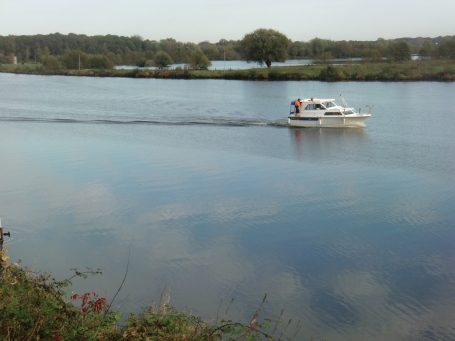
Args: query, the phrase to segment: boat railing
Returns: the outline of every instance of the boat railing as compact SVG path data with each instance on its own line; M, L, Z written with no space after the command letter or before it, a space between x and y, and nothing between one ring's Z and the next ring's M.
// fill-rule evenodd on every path
M347 106L347 104L344 98L340 95L340 99L344 108L348 107Z

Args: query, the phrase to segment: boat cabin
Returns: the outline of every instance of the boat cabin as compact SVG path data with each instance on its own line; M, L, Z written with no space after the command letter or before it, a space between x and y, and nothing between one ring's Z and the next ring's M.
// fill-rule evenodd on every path
M333 99L320 99L312 98L300 100L300 105L297 109L295 106L295 101L291 102L290 114L288 117L288 123L290 126L301 127L334 127L365 126L364 121L371 116L371 106L367 106L370 112L367 114L362 114L356 112L355 108L348 107L344 99L340 95L342 104L340 105Z
M300 114L305 115L304 111L327 110L342 109L342 107L335 102L335 99L317 99L311 98L307 99L301 100ZM291 101L291 107L290 114L295 114L295 101ZM341 115L341 112L331 111L324 114L325 115Z

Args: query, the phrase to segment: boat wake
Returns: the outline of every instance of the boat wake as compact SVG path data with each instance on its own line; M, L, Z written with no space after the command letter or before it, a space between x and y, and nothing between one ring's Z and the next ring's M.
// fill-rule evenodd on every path
M61 118L41 118L19 117L0 117L0 121L23 122L50 123L63 123L70 124L68 123L85 124L105 124L146 125L174 125L178 126L183 125L197 125L220 126L245 127L248 126L265 126L284 127L288 127L287 121L283 119L278 121L229 119L208 119L186 120L173 121L171 120L142 120L138 119L134 120L122 120L100 119L83 119Z

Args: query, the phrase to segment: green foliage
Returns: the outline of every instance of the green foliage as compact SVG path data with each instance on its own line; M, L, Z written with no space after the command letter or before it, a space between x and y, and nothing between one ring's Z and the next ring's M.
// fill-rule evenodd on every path
M136 61L136 66L139 67L144 67L146 65L147 59L145 58L140 58L140 59Z
M343 78L342 73L339 73L341 72L337 70L337 68L331 65L330 65L326 67L327 68L321 70L320 75L320 79L325 80L338 80Z
M430 58L432 54L433 46L432 42L427 40L428 41L424 41L420 49L419 50L419 55L421 59L428 59Z
M260 320L259 314L265 301L266 295L249 323L245 324L232 321L226 318L233 299L218 322L218 312L216 321L208 322L187 312L180 312L168 305L170 298L170 290L163 291L159 303L151 305L140 313L128 316L125 325L118 325L121 315L120 311L112 311L104 298L100 298L94 293L89 292L82 295L75 294L67 295L65 291L72 285L72 280L77 277L85 278L102 272L89 269L82 271L74 270L74 275L68 279L59 282L47 274L38 275L26 269L21 269L17 263L8 264L7 250L0 250L0 335L2 340L36 340L77 341L81 340L94 341L134 341L138 340L161 341L195 341L274 340L292 339L300 329L300 323L290 331L291 319L286 323L282 320L283 311L277 316Z
M0 54L0 64L4 64L9 63L8 59L1 53Z
M92 55L84 53L80 51L74 50L76 51L69 51L63 56L62 61L63 64L66 69L79 69L79 65L81 70L84 69L112 69L113 65L112 61L106 56L100 55Z
M74 51L69 51L63 56L62 61L63 64L66 69L80 69L78 68L83 69L89 68L89 64L88 62L89 58L87 54L78 50L72 50Z
M362 56L366 62L380 62L382 58L378 50L374 49L366 49L362 52Z
M270 29L266 29L260 28L251 33L245 35L241 42L241 45L243 49L245 59L249 62L256 62L260 65L266 64L269 69L272 62L284 62L287 57L287 48L290 41L285 35L277 31Z
M411 49L409 44L408 43L404 41L399 41L401 42L391 43L389 46L389 52L392 57L394 61L398 62L411 60Z
M103 299L88 295L85 301L79 307L75 306L62 289L72 284L70 279L60 282L55 281L50 275L36 275L28 270L21 269L17 263L7 265L5 259L6 249L0 252L2 261L0 265L0 334L7 340L79 340L98 340L100 336L109 334L116 331L116 323L118 319L116 313L109 312ZM88 274L99 273L96 271L89 270L82 272L76 272L72 278L79 276L84 278Z
M161 69L162 68L171 65L169 64L173 64L173 61L169 54L163 51L160 51L156 53L154 61L156 66Z
M60 65L59 64L58 60L54 56L46 55L48 56L44 56L41 58L41 62L44 68L49 70L53 70L58 69Z
M112 69L114 65L113 64L110 59L105 56L99 55L88 55L88 67L91 69Z
M287 339L292 339L298 332L300 328L300 323L297 324L291 335L286 335L287 329L291 325L291 320L284 324L282 318L283 311L277 316L259 321L259 314L267 296L266 294L261 304L256 311L248 324L238 323L226 318L233 301L232 299L219 322L217 313L217 320L213 323L206 322L199 317L182 312L177 311L168 305L170 292L163 292L159 305L154 304L140 314L132 314L127 320L127 325L126 330L123 334L124 340L175 341L173 340L192 341L206 341L225 340L229 341L240 340L282 340L285 334Z
M189 64L191 68L199 70L206 70L211 66L211 62L208 58L202 51L198 50L189 56Z
M268 79L271 80L276 80L280 79L280 74L276 67L272 68L270 68L268 72Z
M314 62L317 63L322 64L326 64L332 62L333 58L333 57L330 51L326 51L317 55L314 59Z
M440 44L438 49L439 55L439 57L447 59L455 59L455 39L447 39L441 45Z
M69 52L77 50L90 55L104 55L115 65L126 64L135 65L142 60L153 60L159 51L165 52L177 63L187 63L189 56L199 49L211 60L232 60L247 59L248 50L244 50L240 40L232 40L222 39L215 43L205 41L198 44L190 43L183 43L171 38L157 40L148 40L136 35L130 37L111 35L99 36L91 36L72 34L65 35L57 33L48 35L18 36L11 35L5 36L0 36L0 64L12 63L14 53L20 62L39 62L43 56L49 55L59 58ZM403 38L391 40L380 38L375 41L334 41L327 39L315 38L307 42L301 41L289 42L286 51L289 58L297 59L301 58L318 59L323 53L330 53L335 58L350 58L363 57L373 61L380 61L385 57L390 56L390 60L395 61L390 46L398 42L405 42L409 44L412 53L421 53L422 58L435 59L454 59L453 44L455 36L424 38Z
M357 61L340 65L296 65L267 68L256 68L244 70L204 70L188 69L188 67L162 70L134 69L130 70L102 69L93 69L71 70L62 68L54 70L45 69L40 63L28 63L15 65L11 64L0 64L0 72L39 74L52 74L99 77L169 78L190 79L226 79L249 80L317 80L337 81L344 80L379 81L404 81L435 80L454 81L455 77L453 60L448 59L427 59L398 62L392 60L388 63L369 61ZM148 60L148 66L153 61Z

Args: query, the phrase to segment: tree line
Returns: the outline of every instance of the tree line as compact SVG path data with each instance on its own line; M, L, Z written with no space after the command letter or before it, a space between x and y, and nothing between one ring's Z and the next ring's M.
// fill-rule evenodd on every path
M80 35L71 33L67 35L57 33L45 35L0 36L0 63L12 63L14 55L18 62L41 62L51 67L56 63L63 63L65 67L76 68L73 60L82 58L82 67L105 68L124 64L142 66L149 65L164 66L174 63L189 63L195 68L207 68L210 64L210 60L246 60L263 63L270 67L270 62L292 59L301 59L305 58L323 61L339 58L362 58L367 60L378 61L386 59L397 61L409 60L412 53L426 59L455 59L455 36L428 38L401 38L388 40L380 38L375 41L335 41L327 39L315 38L307 42L290 40L283 34L273 30L260 29L245 35L242 40L230 40L222 39L215 43L204 41L197 44L188 42L179 42L172 38L157 40L144 39L138 35L128 37L115 35L95 36ZM257 37L272 40L274 48L269 50L269 56L257 56L258 46Z

